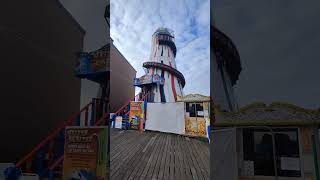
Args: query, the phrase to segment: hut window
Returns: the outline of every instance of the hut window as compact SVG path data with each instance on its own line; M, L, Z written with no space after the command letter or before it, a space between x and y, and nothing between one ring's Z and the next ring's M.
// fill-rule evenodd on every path
M197 105L196 103L196 107L197 117L204 117L203 104L202 103L198 103Z
M189 103L186 103L186 112L190 112L189 105Z
M254 175L267 176L274 176L274 162L272 137L271 132L265 129L244 129L243 134L243 146L244 160L247 161L252 162L253 166ZM298 132L296 128L274 128L275 148L276 153L277 172L278 176L287 177L301 177L300 159L299 150Z
M189 108L190 117L196 117L195 104L191 104L190 103Z
M189 112L189 116L192 117L204 117L203 111L203 107L202 103L186 103L186 112Z

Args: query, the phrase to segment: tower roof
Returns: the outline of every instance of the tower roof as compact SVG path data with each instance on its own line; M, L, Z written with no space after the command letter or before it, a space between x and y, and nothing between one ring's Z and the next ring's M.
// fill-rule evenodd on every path
M168 28L161 27L159 28L155 31L153 35L158 34L164 34L168 35L172 37L174 37L174 31Z

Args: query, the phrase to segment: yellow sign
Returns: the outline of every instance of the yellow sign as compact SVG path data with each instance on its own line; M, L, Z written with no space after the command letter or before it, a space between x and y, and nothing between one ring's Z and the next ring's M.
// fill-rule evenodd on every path
M140 101L134 102L136 101L131 101L130 105L130 109L129 118L130 128L135 129L139 129L139 126L140 120L144 120L144 101Z
M76 179L80 179L80 177L85 179L89 179L106 180L107 160L107 143L108 136L107 131L107 127L87 127L83 128L79 127L66 127L66 134L64 154L63 175L63 180Z
M187 134L191 135L198 136L206 137L207 135L207 131L206 122L204 118L194 117L186 117L186 129L185 129Z

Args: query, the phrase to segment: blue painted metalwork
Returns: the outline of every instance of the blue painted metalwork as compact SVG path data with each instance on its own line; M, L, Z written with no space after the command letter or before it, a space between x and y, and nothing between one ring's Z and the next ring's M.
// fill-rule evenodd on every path
M115 128L115 124L116 116L114 113L112 116L112 120L113 128Z
M101 84L105 83L106 80L109 75L110 70L108 66L109 66L107 62L109 60L110 44L108 44L95 51L89 53L87 52L82 52L78 54L78 64L76 68L76 76L80 78L85 78L87 79L98 83Z
M160 76L157 74L153 75L145 75L139 78L134 78L134 86L138 86L139 87L144 85L153 84L163 85L165 81L165 78Z
M81 119L81 115L79 115L76 120L76 125L79 126L80 126Z
M65 129L61 130L58 137L57 138L57 147L58 145L56 153L57 159L63 155L64 153L65 136L65 131L63 130Z
M33 163L31 163L35 166L34 168L35 172L39 174L40 177L43 177L43 174L41 173L45 173L44 171L46 166L45 162L46 152L48 151L49 145L48 143L47 145L38 152L33 160Z
M14 167L8 167L10 168L6 168L4 172L5 178L5 180L19 180L21 175L22 175L22 172L20 168Z
M122 115L122 129L128 130L130 126L129 121L129 116L127 115Z
M49 179L51 180L55 180L54 172L52 171L50 171L49 174Z
M76 70L77 75L82 76L80 75L85 75L91 73L92 73L92 69L91 67L93 56L88 53L81 52L83 53L79 53L79 65Z

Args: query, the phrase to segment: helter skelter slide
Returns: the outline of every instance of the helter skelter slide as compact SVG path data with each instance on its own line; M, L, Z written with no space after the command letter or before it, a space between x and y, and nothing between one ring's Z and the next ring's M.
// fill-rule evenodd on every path
M173 31L167 28L158 28L152 36L152 43L151 52L150 56L149 61L143 63L143 67L146 68L146 73L144 76L135 79L134 85L142 88L142 94L146 94L148 93L152 95L149 101L154 102L177 102L177 96L183 96L183 88L185 85L185 79L183 75L177 68L175 60L177 49L175 43Z

